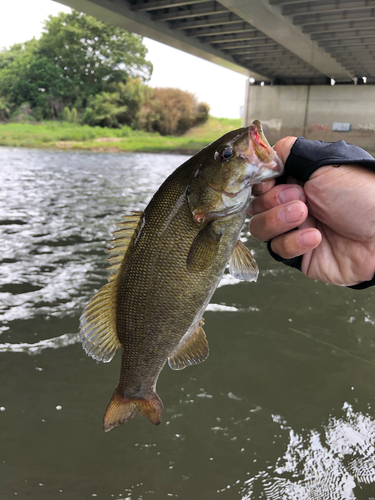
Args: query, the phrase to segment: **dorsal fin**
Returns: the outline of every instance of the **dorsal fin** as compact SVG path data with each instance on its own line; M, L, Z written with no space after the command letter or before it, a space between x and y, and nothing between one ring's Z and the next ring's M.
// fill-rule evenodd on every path
M124 221L116 225L121 229L114 232L115 239L111 241L113 248L106 251L110 254L108 259L111 265L108 268L110 275L108 278L109 283L102 287L93 297L84 309L80 319L80 334L83 347L88 355L99 361L108 362L112 359L121 345L117 335L116 326L116 309L118 286L120 272L123 264L126 252L136 237L143 221L142 212L132 212L132 215L127 216L123 216Z

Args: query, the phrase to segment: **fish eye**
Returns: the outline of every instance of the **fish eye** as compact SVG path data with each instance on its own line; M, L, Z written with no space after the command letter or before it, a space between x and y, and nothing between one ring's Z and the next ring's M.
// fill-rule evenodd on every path
M231 147L227 147L220 150L217 155L217 158L221 160L222 161L226 161L230 159L234 156L234 149Z

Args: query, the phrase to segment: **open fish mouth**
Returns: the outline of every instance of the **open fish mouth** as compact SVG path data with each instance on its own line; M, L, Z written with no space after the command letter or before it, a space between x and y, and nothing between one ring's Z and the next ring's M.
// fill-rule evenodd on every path
M276 152L272 148L264 134L262 126L259 120L254 120L248 128L248 137L245 147L243 139L239 139L235 147L237 146L239 150L239 154L250 163L256 163L268 166L274 168L276 174L278 173L282 173L283 169L282 163L278 160ZM272 162L274 162L275 166L271 166Z
M272 149L267 139L264 134L262 126L259 120L254 120L249 127L249 139L254 145L257 149L259 154L259 159L263 159L269 154L269 150ZM262 156L261 151L264 151L263 155Z
M264 134L262 126L258 120L254 120L248 129L248 146L245 151L240 153L243 158L248 162L248 166L246 176L247 185L258 183L264 180L277 177L283 173L284 169L283 164L270 144Z

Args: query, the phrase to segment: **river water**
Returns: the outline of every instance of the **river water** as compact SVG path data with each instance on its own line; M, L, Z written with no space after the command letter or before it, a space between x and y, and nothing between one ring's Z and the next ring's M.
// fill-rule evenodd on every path
M314 282L272 260L263 245L250 238L245 227L242 238L253 251L260 268L258 283L242 283L226 274L205 315L205 327L211 354L205 363L175 373L165 366L157 387L165 407L162 425L155 427L140 416L106 434L102 430L102 416L119 377L120 356L108 364L99 363L86 356L79 343L77 332L79 315L91 296L106 282L106 247L115 222L131 210L142 210L165 177L188 157L176 155L163 155L61 152L0 148L0 221L1 239L0 294L1 331L0 340L1 373L0 400L1 439L0 448L1 500L13 498L45 500L126 499L232 500L237 499L375 499L375 328L375 290L355 291Z

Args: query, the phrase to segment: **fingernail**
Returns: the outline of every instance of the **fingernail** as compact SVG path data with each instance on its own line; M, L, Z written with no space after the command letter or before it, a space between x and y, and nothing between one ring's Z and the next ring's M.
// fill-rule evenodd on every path
M283 208L280 212L280 217L283 222L291 223L293 222L297 222L301 219L302 213L302 211L299 203L290 203L290 204L284 207Z
M318 236L316 231L314 229L313 231L309 231L301 234L298 236L297 241L298 245L303 248L310 247L312 247L316 245L319 239L319 236Z
M298 187L294 186L285 189L278 194L278 201L282 204L289 202L289 201L298 200L302 198L302 193Z

